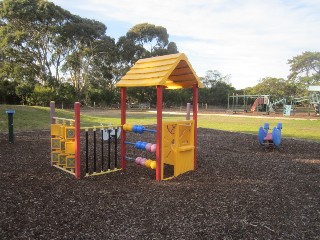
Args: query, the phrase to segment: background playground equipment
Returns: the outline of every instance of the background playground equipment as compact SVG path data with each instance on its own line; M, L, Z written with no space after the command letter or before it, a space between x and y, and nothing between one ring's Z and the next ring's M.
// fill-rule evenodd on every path
M293 110L292 105L284 105L283 108L283 116L290 116L294 115L294 108Z
M186 56L182 53L174 54L138 60L136 63L116 85L121 88L121 125L125 126L121 134L121 166L126 169L126 159L134 159L126 155L126 133L132 131L140 134L147 130L141 129L133 131L133 126L127 125L126 118L126 87L156 87L157 99L156 107L157 111L156 133L156 158L155 163L156 177L156 181L164 180L164 164L172 165L174 169L174 173L173 177L188 171L195 169L196 165L197 114L198 96L198 88L203 86L188 60ZM162 118L163 92L164 88L168 89L193 88L193 120L187 121L177 121L173 123L168 123L162 122ZM145 164L153 166L154 162L149 162L146 160ZM170 157L164 155L166 152L170 152ZM171 138L171 142L166 140ZM170 132L166 133L169 128Z
M294 98L290 97L291 101L287 101L289 100L286 98L279 99L269 103L268 106L268 111L271 112L277 112L278 108L282 106L282 112L283 116L290 116L294 115L295 109L295 104L296 102ZM291 104L288 104L289 103Z
M75 118L73 119L60 118L55 116L55 103L52 101L50 105L51 110L50 114L51 122L51 165L71 174L75 175L77 179L81 179L81 130L85 130L82 133L85 134L85 151L84 149L85 160L86 176L99 175L121 170L118 166L118 160L117 137L121 127L112 125L104 126L97 126L80 128L80 103L77 102L74 104ZM104 143L107 139L107 168L104 164L105 159L104 148L105 150ZM90 155L89 144L89 139L93 141L93 154ZM103 136L105 131L107 132L107 138ZM100 139L100 145L97 144L97 139ZM114 142L114 147L112 150L111 143ZM98 158L98 145L100 154ZM89 132L91 133L91 137L89 136ZM99 157L101 161L97 161ZM111 155L115 156L113 159ZM101 131L97 131L98 128ZM99 171L97 171L99 165ZM112 154L110 153L114 150Z
M265 123L264 126L265 127L260 127L258 131L258 139L261 146L268 147L272 147L279 148L281 144L282 140L281 132L282 130L282 123L278 123L276 127L273 128L272 132L268 132L269 130L269 123Z
M269 111L268 107L270 102L269 95L262 95L258 97L257 97L252 105L250 111L251 109L251 112L257 111L256 110L261 112L264 111L267 113Z
M313 108L316 115L319 116L320 102L320 86L309 86L308 89L309 96L298 97L296 98L291 97L291 101L289 102L288 100L289 105L285 102L283 102L283 115L285 116L289 116L293 115L303 106L304 109L308 111L308 115L310 116L310 110ZM305 106L309 105L308 106L308 107Z
M234 92L232 96L228 96L228 111L232 111L233 113L240 112L252 112L256 111L263 112L265 111L266 113L270 112L268 107L270 102L270 96L268 95L242 95L234 94ZM232 102L230 104L230 98L232 98Z
M314 108L315 113L318 117L320 114L320 86L309 86L308 90L309 94L309 102Z
M287 100L286 98L280 98L282 99L277 99L269 103L269 112L274 112L274 113L278 111L278 110L282 105L283 109L284 111L284 108L285 104L286 106Z
M269 114L271 112L276 112L277 110L277 108L280 104L283 108L283 115L285 116L289 116L291 115L293 110L291 105L287 105L287 100L284 98L278 100L272 101L270 95L261 95L255 100L251 107L251 112L257 111L264 112L265 110L266 114Z
M271 95L243 95L233 94L232 96L228 96L228 111L232 111L233 113L240 112L264 112L268 115L270 112L275 113L279 111L284 116L293 116L296 110L296 105L307 100L308 102L308 98L295 98L291 97L278 99L271 101ZM232 98L232 103L230 104L229 98Z

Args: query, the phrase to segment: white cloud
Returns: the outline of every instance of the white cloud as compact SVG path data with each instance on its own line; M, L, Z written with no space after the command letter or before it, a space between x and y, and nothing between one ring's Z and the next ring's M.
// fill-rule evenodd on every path
M108 27L108 21L117 21L132 26L139 23L147 22L165 27L170 35L170 40L175 41L180 51L185 52L198 75L203 76L206 70L218 70L224 74L232 74L231 83L237 88L241 88L255 85L259 79L269 76L276 77L286 77L289 73L289 68L287 60L305 51L319 51L320 27L320 0L271 0L267 1L261 0L231 0L227 1L223 0L159 0L110 0L106 1L96 0L79 0L70 1L56 0L52 2L65 8L73 13L92 18L104 22ZM107 33L112 37L112 29Z

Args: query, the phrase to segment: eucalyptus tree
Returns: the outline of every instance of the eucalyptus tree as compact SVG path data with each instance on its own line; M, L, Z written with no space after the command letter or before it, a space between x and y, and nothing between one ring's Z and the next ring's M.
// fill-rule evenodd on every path
M29 89L30 85L38 83L44 86L43 91L48 91L44 88L48 86L59 94L60 85L66 83L62 80L69 82L77 91L79 100L82 97L86 98L92 81L104 78L107 83L103 84L110 86L111 77L115 60L116 48L114 40L106 35L106 27L103 23L74 15L58 6L46 0L5 0L0 3L0 45L2 62L0 66L0 79L8 79L18 81L22 86L18 88L18 92L24 100L27 98L25 90ZM37 86L37 90L41 89L41 86ZM68 87L63 90L71 89Z
M138 59L169 54L178 53L177 45L173 42L169 42L169 36L167 32L166 28L147 23L142 23L134 26L129 30L125 36L120 37L117 43L117 46L119 54L119 60L120 68L124 69L124 71L128 70ZM121 75L125 72L120 72Z
M201 82L202 81L204 85L204 89L199 89L199 102L204 103L206 103L212 105L226 105L228 100L228 95L235 91L235 89L230 83L230 75L224 75L218 71L216 70L209 70L205 73L205 77L201 77Z
M18 97L15 93L17 86L17 82L13 81L10 81L6 79L0 79L0 104L8 103L12 104L14 103L18 103L20 99Z
M202 82L205 87L210 88L214 87L218 82L223 82L229 85L231 76L229 75L225 75L223 76L219 71L215 70L209 70L207 72L206 70L205 76L202 78Z
M293 84L297 84L297 85L301 91L305 91L308 87L310 85L319 85L320 83L320 52L314 52L306 51L301 54L296 56L291 59L288 60L288 64L290 65L290 74L288 78Z
M117 73L116 64L118 60L118 55L114 39L107 36L102 38L93 42L91 50L87 53L85 62L87 65L86 70L88 70L84 73L84 77L86 80L86 84L84 90L87 92L86 99L89 102L94 102L97 96L100 102L108 103L115 102L114 97L118 91L115 87L116 80L115 75Z
M0 6L0 14L2 25L0 32L1 39L0 44L1 49L4 51L6 64L18 70L12 72L10 78L15 78L21 80L25 80L25 78L34 78L41 83L53 86L55 81L58 76L54 76L52 71L56 72L62 60L60 49L57 47L63 26L72 16L68 11L66 11L50 2L43 0L4 0Z
M267 77L260 79L258 84L251 88L250 87L250 91L247 91L247 93L257 95L269 95L274 99L286 98L292 96L296 96L299 94L297 88L295 84L291 83L287 80L282 78L268 77Z
M113 64L116 58L115 43L113 39L105 35L106 27L103 23L93 20L76 17L65 26L65 36L69 47L69 51L63 64L61 70L65 73L66 77L73 85L76 89L80 98L80 93L87 101L87 96L90 85L90 81L97 80L97 77L104 77L108 76L105 80L110 81L111 77L110 78Z
M134 64L138 59L177 53L178 53L177 45L173 42L169 42L169 35L166 28L152 24L146 23L142 23L134 26L128 31L126 35L119 38L117 45L119 55L119 59L117 63L117 71L116 80L119 80ZM154 102L156 98L154 89L148 88L144 88L143 90L138 88L129 88L128 93L129 97L135 101L145 101Z
M153 56L155 52L159 49L165 49L169 42L168 38L169 38L166 28L165 28L161 26L156 26L152 24L146 23L141 23L143 24L138 24L131 28L126 35L128 39L132 40L134 43L144 49L143 55L141 56L146 57L148 57Z

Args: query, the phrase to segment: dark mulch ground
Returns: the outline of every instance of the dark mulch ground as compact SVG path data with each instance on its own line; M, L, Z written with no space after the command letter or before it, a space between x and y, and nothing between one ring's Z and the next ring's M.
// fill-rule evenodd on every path
M78 181L68 174L50 166L49 132L23 133L16 134L15 144L8 144L6 135L0 134L0 239L320 239L320 143L288 139L284 139L280 151L265 151L260 148L256 136L205 129L198 129L198 170L180 176L170 181L155 182L153 171L129 163L127 171L89 178Z

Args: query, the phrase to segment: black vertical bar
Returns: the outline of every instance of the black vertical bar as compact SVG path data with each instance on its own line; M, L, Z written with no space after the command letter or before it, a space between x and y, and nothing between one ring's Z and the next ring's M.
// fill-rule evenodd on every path
M93 145L94 149L94 172L96 172L96 129L93 129L93 132L94 136L93 134L94 140L93 138L94 142L94 147Z
M111 156L111 129L108 129L108 169L111 169L111 158L110 160Z
M89 172L89 155L88 140L88 129L86 129L85 133L86 131L86 174L90 173Z
M118 157L117 148L117 138L118 134L117 136L118 128L116 128L115 131L115 161L114 165L116 169L117 167L117 161Z
M103 131L105 130L101 129L101 171L105 170L104 169L104 159L103 144Z
M9 137L8 139L9 143L14 143L14 139L13 126L13 113L8 113L8 127L9 133L8 137Z

